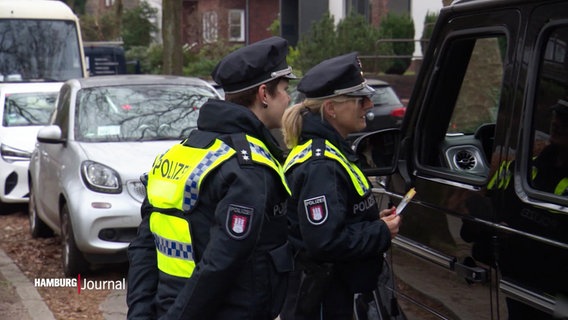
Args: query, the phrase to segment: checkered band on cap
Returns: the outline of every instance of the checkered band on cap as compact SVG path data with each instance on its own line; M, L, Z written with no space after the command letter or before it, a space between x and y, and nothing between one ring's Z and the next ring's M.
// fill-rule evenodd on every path
M184 199L183 203L182 208L186 212L192 209L195 205L197 201L199 193L199 182L201 177L210 166L221 156L225 154L232 149L226 144L222 143L220 147L215 150L211 150L207 153L203 159L193 170L188 177L185 187L184 194Z
M192 253L192 245L189 243L184 243L164 238L154 233L155 244L158 251L167 256L187 260L193 260Z

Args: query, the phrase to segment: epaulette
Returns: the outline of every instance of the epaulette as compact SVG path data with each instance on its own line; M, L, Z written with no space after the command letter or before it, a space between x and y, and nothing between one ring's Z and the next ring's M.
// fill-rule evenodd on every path
M250 146L248 142L244 133L235 133L230 136L231 140L233 144L233 147L236 151L237 158L240 165L248 165L253 164L252 158L252 154Z
M324 157L324 153L326 148L325 140L323 139L313 139L312 144L312 157L314 157L319 158Z

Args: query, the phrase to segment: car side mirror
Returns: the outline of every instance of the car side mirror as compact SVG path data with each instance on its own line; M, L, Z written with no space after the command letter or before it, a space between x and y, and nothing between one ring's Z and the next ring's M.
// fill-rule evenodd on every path
M65 141L66 140L62 138L62 132L60 127L56 125L51 125L43 127L38 131L37 137L37 141L42 143L55 144L64 143Z
M354 151L359 156L362 170L367 176L380 176L393 174L396 168L398 158L401 134L399 128L391 128L377 131L365 134L357 138L352 145Z

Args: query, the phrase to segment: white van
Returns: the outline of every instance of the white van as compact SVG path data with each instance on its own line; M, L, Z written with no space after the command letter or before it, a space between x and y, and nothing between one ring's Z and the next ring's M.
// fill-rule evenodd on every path
M82 42L78 18L64 2L48 0L1 0L0 5L0 83L11 82L61 82L73 78L81 78L87 75L84 63Z
M64 2L48 0L0 0L0 118L3 122L0 126L0 203L27 203L29 199L28 190L27 173L30 156L35 144L38 129L48 121L45 115L49 116L55 105L55 98L63 82L72 78L83 78L87 75L83 57L84 55L78 18Z

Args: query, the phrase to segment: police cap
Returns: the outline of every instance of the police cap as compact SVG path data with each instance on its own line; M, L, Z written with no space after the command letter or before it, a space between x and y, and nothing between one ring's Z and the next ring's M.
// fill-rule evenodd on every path
M280 37L271 37L241 48L225 56L217 65L211 74L213 79L217 83L224 89L225 93L237 93L254 87L280 77L284 77L292 79L296 77L292 73L292 68L287 65L286 58L288 51L288 44L286 40Z
M354 96L369 96L374 94L375 90L368 86L364 77L361 65L357 52L352 52L347 54L328 59L323 61L309 70L302 78L297 86L297 90L305 94L307 98L314 98L319 99L324 98L328 98L341 95Z

